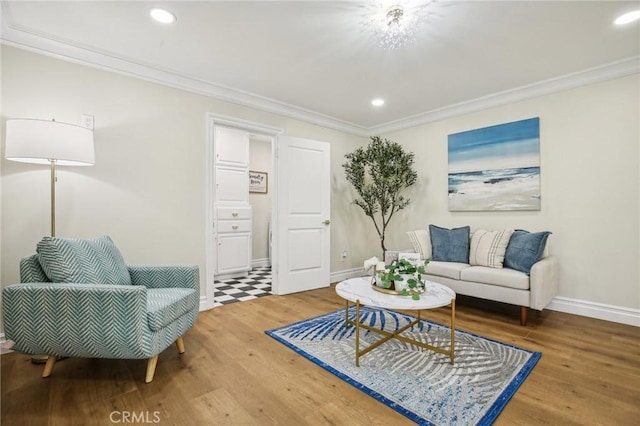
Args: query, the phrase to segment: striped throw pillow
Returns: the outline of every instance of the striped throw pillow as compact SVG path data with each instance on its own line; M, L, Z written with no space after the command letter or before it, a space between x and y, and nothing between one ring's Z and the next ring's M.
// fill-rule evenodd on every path
M49 237L44 237L37 245L38 260L47 277L54 283L74 283L131 285L131 279L126 265L119 251L109 236L102 236L91 239L72 239Z
M415 252L421 254L421 259L430 259L432 256L432 251L430 238L428 230L424 229L419 229L421 230L409 231L406 233L413 247Z
M473 233L471 238L470 247L469 264L479 266L485 266L495 268L503 268L503 264L505 257L506 251L510 238L514 231L513 229L509 229L498 231L490 231L479 229Z

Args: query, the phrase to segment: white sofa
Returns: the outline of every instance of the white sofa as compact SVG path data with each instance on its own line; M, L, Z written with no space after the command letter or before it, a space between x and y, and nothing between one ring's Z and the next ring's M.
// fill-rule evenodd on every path
M521 306L520 323L526 326L528 309L532 308L538 310L543 310L558 292L558 262L556 258L549 254L549 244L547 240L543 257L531 267L530 275L507 267L497 268L482 266L473 266L467 263L432 261L427 265L425 279L446 285L459 294ZM423 258L431 258L431 243L426 233L427 238L422 237L418 248L414 238L410 238L415 250L421 253Z

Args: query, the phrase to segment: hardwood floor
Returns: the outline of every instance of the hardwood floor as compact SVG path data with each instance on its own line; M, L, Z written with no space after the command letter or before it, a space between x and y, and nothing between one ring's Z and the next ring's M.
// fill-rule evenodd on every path
M344 307L343 302L331 288L284 296L269 296L254 300L220 307L200 314L196 324L184 337L186 353L180 356L174 344L160 355L154 381L144 384L146 360L67 359L57 363L50 378L41 379L42 367L31 364L28 356L16 353L1 355L1 421L3 425L99 425L123 424L200 425L400 425L413 423L391 409L329 373L264 334L266 330ZM456 313L456 328L542 352L542 358L496 421L495 425L637 425L640 420L640 328L550 311L530 311L528 326L519 326L519 307L458 297ZM449 308L423 312L423 317L447 324Z

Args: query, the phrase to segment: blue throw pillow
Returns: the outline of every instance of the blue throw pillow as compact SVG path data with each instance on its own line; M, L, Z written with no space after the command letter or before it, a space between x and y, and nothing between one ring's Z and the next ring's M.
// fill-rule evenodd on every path
M548 231L533 233L523 230L515 230L508 244L505 256L504 266L513 269L529 274L532 266L542 258L548 237L552 233Z
M451 229L442 228L434 225L429 225L429 230L432 248L432 260L438 261L469 263L470 226Z

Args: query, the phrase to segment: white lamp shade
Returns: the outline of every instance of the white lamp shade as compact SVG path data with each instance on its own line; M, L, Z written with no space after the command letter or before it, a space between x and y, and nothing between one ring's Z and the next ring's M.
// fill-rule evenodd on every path
M6 145L5 156L8 160L31 163L48 164L54 159L57 165L68 166L90 166L95 164L93 133L90 129L75 125L52 121L32 119L8 119L6 123Z

